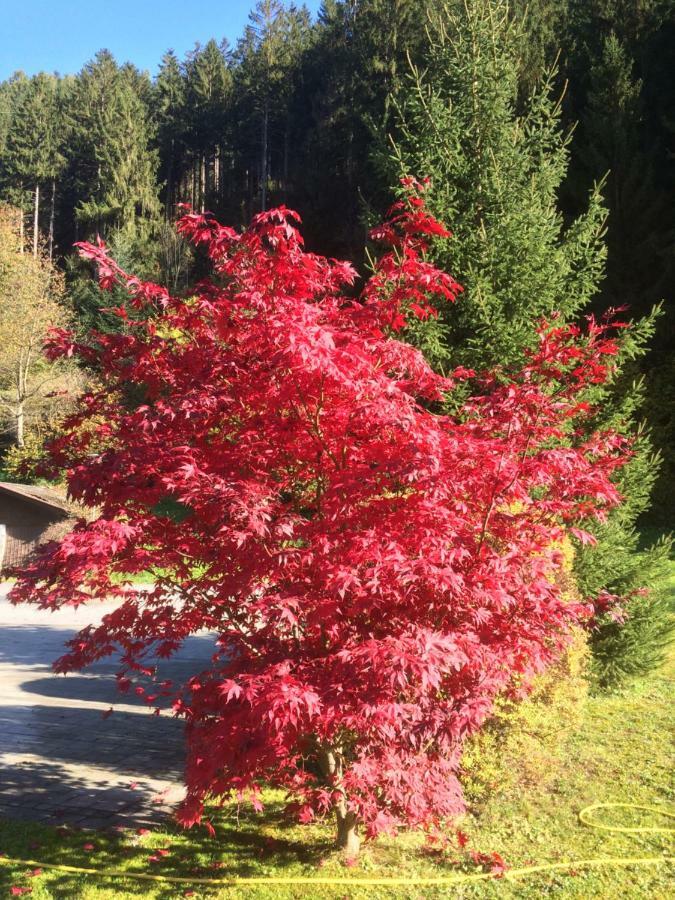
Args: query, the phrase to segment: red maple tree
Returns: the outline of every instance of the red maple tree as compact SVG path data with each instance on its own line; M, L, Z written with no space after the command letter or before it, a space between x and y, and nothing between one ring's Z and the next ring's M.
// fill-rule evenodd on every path
M65 673L116 652L122 653L121 690L154 671L153 658L171 656L187 637L205 629L217 636L212 665L182 685L161 684L148 700L171 693L175 712L187 720L187 797L178 815L186 826L201 821L205 799L236 794L257 804L263 784L284 786L302 822L334 811L340 846L357 850L359 838L410 826L432 827L462 812L462 793L457 774L464 739L483 724L497 695L554 660L589 608L564 596L558 575L563 560L557 540L576 519L599 514L620 499L609 477L630 451L614 434L587 434L586 387L606 378L616 346L608 326L590 321L586 330L543 323L539 343L520 372L484 375L459 415L443 414L443 398L475 374L458 369L447 378L434 373L418 351L395 337L411 316L433 315L431 296L455 302L461 287L425 260L426 241L449 233L424 210L422 185L409 179L407 196L373 237L389 245L359 294L351 265L304 252L296 214L282 207L258 215L242 234L220 225L209 215L184 214L178 230L209 255L215 274L184 299L125 274L99 246L82 245L81 252L97 262L102 286L127 285L135 312L121 334L92 333L83 341L55 332L48 348L52 356L74 355L99 372L99 388L85 397L50 452L55 466L66 468L71 497L97 512L24 571L11 596L50 608L116 596L120 604L96 627L84 628L55 667ZM139 594L119 577L155 568L157 575L152 591Z

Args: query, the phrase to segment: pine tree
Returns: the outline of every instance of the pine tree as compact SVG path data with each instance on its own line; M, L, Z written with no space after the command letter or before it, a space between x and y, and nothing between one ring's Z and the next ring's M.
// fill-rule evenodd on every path
M561 36L568 27L570 0L510 0L509 13L519 26L516 32L520 34L519 63L519 79L522 95L526 97L535 89L538 83L550 68L551 62L561 50Z
M177 194L185 166L186 122L186 85L179 61L174 52L170 49L162 58L154 85L154 93L152 105L160 162L159 175L164 184L164 210L166 219L170 219L174 213L176 204L181 199Z
M439 309L439 317L414 329L410 336L439 368L459 364L478 369L516 364L534 341L536 321L555 313L573 322L597 295L605 270L604 211L599 188L592 192L586 211L566 227L559 209L558 194L568 167L569 141L560 128L560 104L552 96L553 74L519 106L519 46L522 39L502 0L464 0L443 4L431 18L429 55L425 70L414 69L408 91L399 104L400 134L393 157L397 172L432 177L429 204L434 214L451 224L454 236L434 251L434 257L466 287L461 302ZM646 435L639 436L635 458L621 479L629 500L598 534L598 547L579 550L576 571L582 593L595 597L603 591L628 595L644 584L654 588L652 606L634 604L632 624L654 651L664 637L659 594L665 545L641 556L635 553L638 540L634 522L647 504L655 466ZM596 396L603 422L626 428L639 415L641 388L633 383L632 361L643 353L654 328L654 314L638 322L622 349L623 374ZM620 659L625 648L616 643L598 654L599 680L604 683L623 668L629 675L641 666L635 658ZM614 653L610 676L606 660Z
M389 186L377 167L372 164L372 152L379 135L390 125L394 99L402 73L407 70L409 54L416 59L424 34L425 10L429 0L324 0L315 31L315 38L305 61L305 82L310 87L309 106L311 111L304 137L302 209L310 231L317 235L321 248L356 259L362 257L366 231L364 226L365 210L381 211L389 196Z
M638 363L647 376L646 409L656 445L663 451L663 468L655 494L658 510L649 517L660 518L667 526L673 522L675 455L673 448L675 437L670 403L664 401L672 392L675 280L675 194L672 187L673 168L660 120L664 120L664 97L655 92L655 80L652 73L664 48L640 36L659 29L652 4L652 17L631 32L624 22L610 21L607 26L620 27L625 33L624 44L613 30L601 41L598 59L585 59L586 91L581 112L582 124L575 143L575 177L571 185L577 196L591 180L609 172L603 196L609 209L607 274L598 297L597 304L629 304L633 313L645 314L657 301L666 300L664 319L660 321L650 353ZM647 80L636 75L643 72Z
M569 153L569 138L561 132L559 103L552 97L551 77L530 96L522 114L517 111L520 35L504 1L462 0L457 4L444 4L431 18L429 55L425 71L415 68L399 105L399 132L393 156L395 172L431 176L430 208L450 223L455 237L435 252L448 270L460 273L466 291L463 302L443 310L437 327L427 327L419 337L439 366L452 354L452 361L481 368L516 361L534 338L533 321L556 310L569 319L586 306L595 292L603 270L605 249L602 240L604 213L599 192L593 192L586 212L565 229L556 194L565 176Z
M591 85L582 122L583 128L578 152L591 178L607 177L603 194L609 212L607 242L608 246L607 276L602 285L602 297L606 305L639 304L639 311L643 312L662 298L664 287L672 280L675 258L672 249L675 238L675 223L668 197L656 187L653 166L648 148L644 146L642 83L633 77L631 60L616 36L612 34L604 41L601 59L590 70Z
M220 45L211 39L204 47L198 45L189 55L185 65L186 81L186 137L191 157L190 162L192 181L190 188L190 198L193 206L203 211L206 205L217 208L223 188L224 157L227 152L225 143L232 77L228 65L229 54L226 42Z
M287 12L281 0L259 0L249 17L249 24L237 48L237 81L241 100L254 110L254 121L249 120L250 150L244 156L252 155L253 148L257 148L258 163L249 167L258 173L259 196L257 205L262 210L267 209L271 184L271 152L276 138L283 127L288 106L290 82L290 70L293 61L289 37Z
M151 145L153 135L147 107L141 92L146 90L138 74L131 68L119 68L109 51L102 51L83 70L78 77L70 101L74 138L72 145L75 151L69 161L77 199L76 218L85 234L105 233L119 228L143 239L159 213L158 191L156 179L157 154Z
M23 95L27 89L29 82L23 72L17 72L9 79L0 85L0 188L3 200L15 208L19 221L20 246L23 253L25 242L25 228L24 215L28 194L26 187L21 180L17 178L16 168L12 162L8 141L14 119L21 104Z
M16 187L30 190L33 196L32 255L37 258L39 245L40 207L41 190L49 183L55 192L56 178L62 167L60 120L56 78L40 73L31 79L22 93L14 111L6 142L6 155L10 177Z

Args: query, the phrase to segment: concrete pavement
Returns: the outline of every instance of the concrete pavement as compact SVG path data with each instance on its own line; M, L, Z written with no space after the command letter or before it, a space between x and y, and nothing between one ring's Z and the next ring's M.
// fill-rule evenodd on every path
M138 827L162 820L183 794L180 785L183 762L182 723L165 714L156 717L141 700L117 693L114 677L115 659L96 664L84 673L59 676L52 674L51 664L63 651L65 641L84 625L98 621L113 605L107 604L48 612L27 605L11 606L6 599L8 587L0 584L0 816L10 819L72 824L90 828L122 825ZM191 638L173 660L159 662L160 678L179 680L206 667L213 649L213 639L208 636ZM106 719L101 715L113 705L114 713Z

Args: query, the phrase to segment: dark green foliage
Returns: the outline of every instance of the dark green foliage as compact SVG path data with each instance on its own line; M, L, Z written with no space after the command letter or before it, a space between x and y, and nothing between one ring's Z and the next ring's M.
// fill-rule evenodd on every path
M427 0L325 0L314 36L303 57L300 73L305 96L301 108L304 112L298 162L299 177L295 179L296 195L311 243L329 253L361 260L366 236L365 211L375 208L377 217L391 202L390 188L371 158L375 140L391 126L393 99L408 65L408 54L415 58L423 43Z
M618 591L639 590L642 586L641 571L651 572L654 585L646 596L636 594L626 606L626 619L615 621L605 615L591 635L591 645L593 656L593 670L597 684L601 689L614 688L651 671L663 663L667 649L675 633L675 613L669 581L672 565L669 556L672 551L672 542L665 538L643 553L635 553L636 541L630 540L618 560L625 560L630 552L637 563L624 569L610 550L601 564L604 571L613 573L615 577L614 585ZM587 576L592 580L595 561L590 557ZM610 548L609 542L603 542L606 547Z
M27 83L15 108L7 136L6 147L9 177L19 182L32 186L55 177L61 165L60 146L60 124L56 78L40 73Z
M180 523L190 516L193 512L192 508L188 505L175 499L173 496L166 495L152 507L151 511L155 516L168 519L175 523Z
M122 326L119 317L106 311L111 308L125 306L131 319L135 314L129 303L128 291L118 286L106 291L100 289L96 280L92 278L91 267L77 256L72 256L67 259L65 264L69 298L75 313L77 328L84 333L92 328L103 332L116 331ZM155 276L159 267L154 261L155 243L126 230L117 229L109 235L108 243L117 262L127 271L137 271L141 277L149 279Z
M179 61L173 51L168 51L162 58L157 77L153 86L154 92L152 108L160 159L159 178L165 187L164 200L165 217L170 218L174 212L177 200L176 189L185 168L185 157L187 138L186 87Z
M653 428L653 437L665 461L654 492L654 506L648 518L672 526L675 503L675 432L672 409L672 379L675 342L675 80L675 3L671 0L570 0L570 12L564 44L567 51L566 74L570 81L567 115L581 121L573 146L573 164L565 189L565 203L576 210L590 182L609 173L603 198L609 209L607 276L598 295L595 307L611 304L629 305L633 315L645 315L656 302L664 300L664 313L648 352L639 363L640 370L647 375L644 412Z
M460 364L477 369L518 364L534 340L537 320L555 313L572 322L597 301L605 277L604 208L599 189L592 189L587 207L571 223L565 223L558 197L569 166L569 141L561 128L561 108L554 95L554 72L525 97L519 97L520 48L524 37L501 0L466 0L438 5L429 29L429 55L423 70L414 68L406 91L397 102L400 118L399 137L390 158L396 173L431 176L430 208L453 228L453 238L433 249L433 256L467 288L459 303L440 308L438 319L417 326L410 336L440 368ZM664 548L659 546L638 556L636 522L648 507L659 463L640 424L645 393L637 362L645 355L658 315L658 309L634 322L634 328L622 338L618 373L610 386L597 391L598 425L636 434L635 457L618 482L626 500L604 525L586 523L598 538L597 547L581 549L574 569L583 596L595 597L601 591L624 594L647 586L655 601L634 600L636 614L628 616L633 639L613 642L612 632L603 632L602 653L594 659L600 683L611 683L618 673L635 674L656 658L665 633L661 606ZM607 62L617 76L615 48L612 44ZM634 101L626 85L624 106ZM609 108L607 128L617 115ZM642 644L639 659L633 650L636 643ZM623 140L628 128L617 125ZM607 183L607 189L616 188L617 180Z
M150 84L131 66L118 67L110 52L101 51L92 63L87 64L74 83L68 105L73 133L72 152L69 156L69 175L79 200L74 210L80 239L100 233L105 234L116 229L146 235L159 210L156 180L157 157L150 144L152 133L146 99L150 92Z
M391 156L390 177L415 172L432 178L429 202L432 211L451 225L453 238L434 251L435 257L466 287L461 302L441 308L439 321L424 329L425 350L440 364L445 360L480 368L517 362L534 339L535 320L557 311L569 320L588 304L602 276L604 260L603 232L605 213L596 190L591 195L587 210L566 226L558 204L558 193L568 166L568 140L561 127L560 108L553 91L552 77L542 83L518 112L518 48L523 37L508 19L506 3L470 0L465 4L444 4L431 19L429 55L424 68L413 70L407 89L398 102L400 135Z
M183 163L183 182L178 181L183 193L178 199L190 203L197 209L216 208L228 173L226 139L231 86L231 74L227 66L228 47L225 43L219 45L212 39L203 47L198 46L188 55L184 67L184 107L176 84L173 89L175 94L174 101L181 119L184 152ZM181 129L170 134L180 140ZM172 192L176 181L172 172ZM167 198L170 206L173 198Z

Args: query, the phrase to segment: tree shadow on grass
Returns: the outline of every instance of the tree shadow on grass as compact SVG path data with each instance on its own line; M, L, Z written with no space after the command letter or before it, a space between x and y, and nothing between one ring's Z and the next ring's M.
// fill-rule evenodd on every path
M251 866L272 860L275 867L283 867L299 863L310 865L315 864L335 846L327 837L317 838L316 833L292 820L285 814L282 803L269 804L263 813L249 812L236 817L230 809L210 811L209 816L217 834L214 841L221 850L236 854L239 868L246 867L246 871L242 870L238 874L255 874Z
M186 832L174 823L161 831L139 836L134 829L122 833L109 830L95 832L70 828L58 830L22 823L0 824L0 851L11 857L102 870L125 870L186 878L224 879L263 876L271 870L282 878L293 867L297 874L309 873L333 846L310 828L305 840L299 839L297 825L286 820L279 804L271 804L263 814L244 814L236 818L231 809L211 811L211 818L216 830L216 837L209 837L202 828ZM191 887L200 894L220 887L188 883L157 883L125 877L86 875L44 869L40 879L54 898L65 900L82 895L85 883L118 892L119 896L146 896L151 889L157 897L165 898L180 896ZM0 886L29 886L39 883L28 875L28 867L19 865L2 866L0 870ZM156 858L156 847L166 848L166 855ZM294 889L293 897L301 892Z

